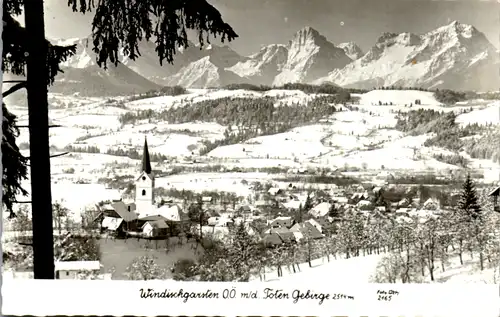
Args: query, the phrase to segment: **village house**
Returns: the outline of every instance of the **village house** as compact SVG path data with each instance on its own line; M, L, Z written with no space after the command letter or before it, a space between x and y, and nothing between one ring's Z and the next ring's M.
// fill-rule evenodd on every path
M436 199L429 198L428 200L424 202L423 207L423 209L430 210L438 210L440 207L439 201Z
M332 201L339 204L346 204L348 203L348 199L347 197L339 196L335 196L337 197L332 197Z
M208 224L209 226L226 227L231 227L234 223L234 221L226 217L210 217L208 220Z
M239 212L244 214L248 214L252 213L252 208L248 205L243 205L241 206L240 206L238 210Z
M332 206L330 203L326 202L323 202L315 206L311 209L309 210L309 214L310 214L314 217L322 217L327 216Z
M500 193L500 187L498 187L496 188L490 192L488 196L492 197L493 201L493 207L495 212L500 212L500 206L498 202L498 197Z
M271 228L289 228L293 226L294 221L292 217L284 217L280 216L272 220L271 220L269 224Z
M295 238L295 241L300 241L303 239L320 239L324 237L322 233L312 224L309 222L305 222L303 223L297 223L293 226L290 228L290 232L292 232Z
M106 204L102 206L97 206L102 216L98 216L98 219L102 219L101 222L101 229L106 230L117 232L133 231L137 229L137 214L132 210L133 205L118 201L110 204Z
M101 223L101 230L103 231L118 232L123 232L124 230L123 225L124 223L122 218L110 217L104 217Z
M316 219L309 219L304 222L307 223L308 223L315 227L320 233L324 233L323 230L323 226L327 225L326 224L324 218L318 218Z
M101 269L101 265L99 261L57 261L53 264L55 264L55 269L56 279L77 279L80 273L93 273L97 275L99 274Z
M276 187L271 187L268 191L269 194L273 196L275 196L281 193L283 191L280 188Z
M211 204L213 202L213 198L210 196L203 196L202 199L202 203L207 204Z
M169 227L165 221L160 219L161 220L158 220L146 221L142 227L141 228L143 233L145 237L153 238L154 237L163 237L167 236Z
M271 247L279 245L283 243L290 243L295 242L295 236L289 229L281 227L279 228L272 228L264 231L262 238L264 245Z

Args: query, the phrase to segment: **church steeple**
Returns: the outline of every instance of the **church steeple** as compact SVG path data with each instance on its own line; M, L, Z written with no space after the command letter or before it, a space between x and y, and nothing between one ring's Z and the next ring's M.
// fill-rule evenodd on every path
M152 170L151 166L150 157L148 149L147 138L145 137L144 147L143 151L142 166L141 172L146 172L147 174L151 174Z

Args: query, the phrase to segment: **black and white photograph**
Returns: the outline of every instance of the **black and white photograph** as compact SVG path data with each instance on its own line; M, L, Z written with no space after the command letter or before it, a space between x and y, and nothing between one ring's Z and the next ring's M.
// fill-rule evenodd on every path
M363 283L407 284L462 283L500 284L500 12L498 1L362 0L66 0L3 0L2 103L2 229L3 280L42 279L213 282L280 282L304 285Z

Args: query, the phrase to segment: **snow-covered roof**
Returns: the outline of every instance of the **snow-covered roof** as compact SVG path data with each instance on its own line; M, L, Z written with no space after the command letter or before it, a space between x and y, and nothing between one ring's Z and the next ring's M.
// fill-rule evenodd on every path
M103 221L102 222L102 227L111 230L117 230L123 221L123 219L121 218L108 217L104 217Z
M313 215L317 217L322 217L328 214L328 213L331 208L331 204L327 202L322 202L311 209L309 212Z
M276 195L280 190L280 188L275 187L271 187L268 191L268 193L273 194L271 195Z
M157 209L157 213L165 218L169 221L173 221L175 222L182 221L187 219L187 215L182 212L180 207L178 205L174 205L168 206L169 205L165 205Z
M69 271L89 271L100 270L101 266L100 262L98 261L56 261L55 264L55 271L62 271L60 270Z
M170 228L164 220L155 220L153 221L147 221L142 227L143 230L145 226L149 224L152 228L161 229L165 229Z
M366 200L362 200L358 202L357 206L368 206L372 203L370 201Z
M121 217L122 217L124 221L129 222L136 220L138 218L136 213L128 210L130 205L126 205L123 201L119 201L119 202L112 203L113 210Z
M490 196L494 196L499 195L500 189L500 187L497 187L488 194Z

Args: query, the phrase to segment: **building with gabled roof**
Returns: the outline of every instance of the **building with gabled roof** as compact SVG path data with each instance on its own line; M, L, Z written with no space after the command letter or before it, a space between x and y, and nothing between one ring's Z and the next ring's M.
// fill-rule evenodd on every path
M167 223L163 220L153 220L151 221L147 221L143 224L141 228L143 233L146 237L157 237L166 236L168 233L168 229L169 227Z
M54 263L54 267L56 275L56 279L77 279L79 273L86 272L92 272L96 274L100 273L101 265L99 261L57 261Z

